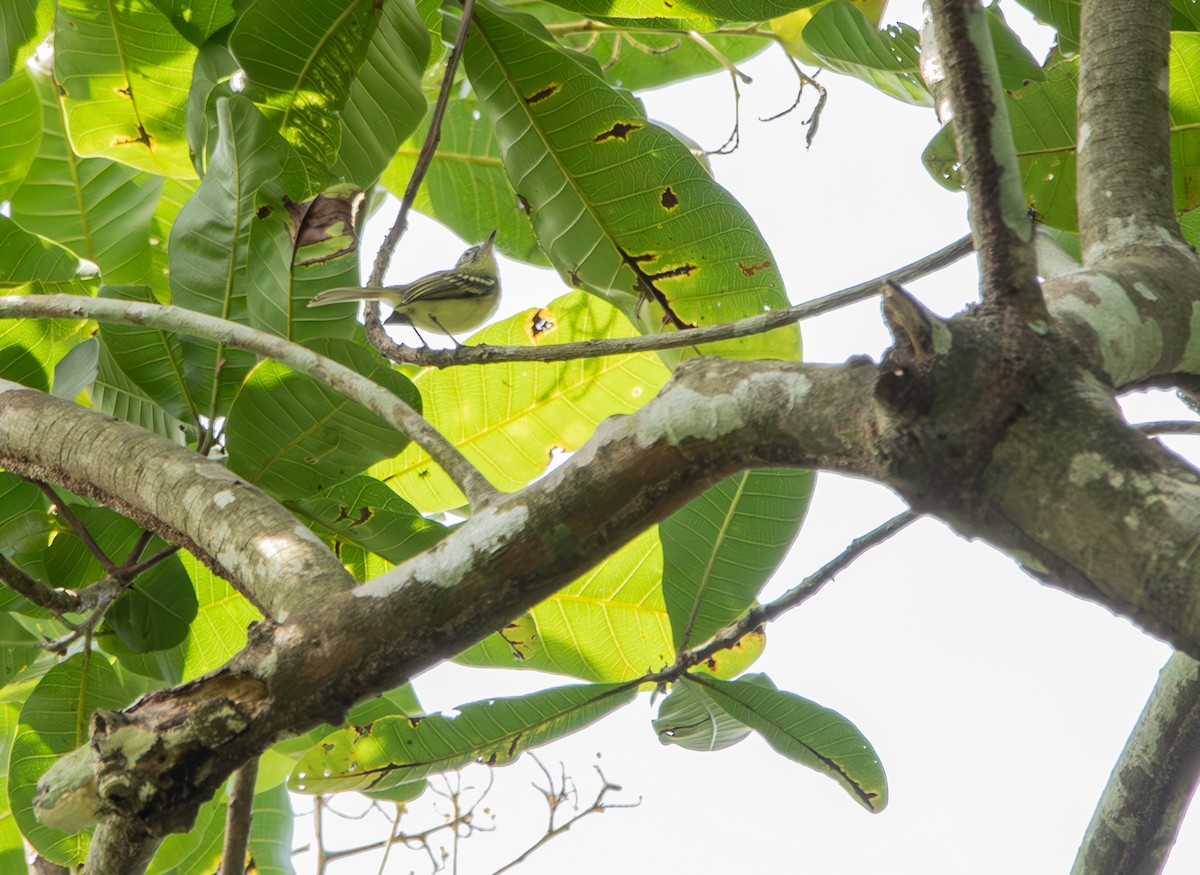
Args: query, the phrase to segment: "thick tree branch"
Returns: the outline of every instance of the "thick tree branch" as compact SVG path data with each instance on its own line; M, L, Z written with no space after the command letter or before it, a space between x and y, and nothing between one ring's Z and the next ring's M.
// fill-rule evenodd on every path
M161 437L70 402L0 380L0 463L7 470L61 485L113 507L168 540L189 550L216 573L234 585L268 616L284 617L292 610L354 586L354 582L328 548L274 500L229 472L225 466L209 461Z
M1168 62L1171 7L1169 0L1083 0L1081 7L1081 57L1078 108L1078 201L1083 265L1090 266L1142 250L1184 246L1174 214L1168 94Z
M1188 656L1176 652L1162 669L1159 679L1113 771L1084 838L1072 870L1072 875L1155 875L1162 870L1200 776L1200 664Z
M261 331L211 316L172 306L69 295L24 295L20 296L0 296L0 318L71 318L144 326L216 340L228 346L247 350L283 363L368 408L420 445L446 472L472 503L481 502L494 494L495 490L452 444L400 398L349 368L295 343Z
M1012 310L1020 322L1046 325L1047 315L1037 280L1037 260L1033 240L1033 227L1025 201L1024 188L985 12L978 0L928 0L926 6L932 27L927 27L924 49L926 75L940 101L944 101L952 118L969 202L968 215L980 261L983 304Z

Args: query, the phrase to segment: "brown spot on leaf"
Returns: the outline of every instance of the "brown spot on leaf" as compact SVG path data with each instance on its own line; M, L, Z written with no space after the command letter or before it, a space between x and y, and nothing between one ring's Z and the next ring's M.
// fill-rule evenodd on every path
M739 260L737 265L745 277L751 277L759 271L771 266L772 262L768 260L760 263L756 263L748 265Z
M535 343L547 332L553 329L555 325L545 310L539 309L532 316L529 324L527 328L527 334L530 338Z
M271 215L273 211L273 207L268 204L260 207L256 212L257 219L265 219Z
M661 203L663 207L669 210L673 209L679 204L679 200L677 196L670 187L666 187L661 194Z
M136 138L120 137L114 138L112 145L116 146L136 144L141 144L152 150L154 147L154 138L148 133L144 127L139 124L138 127L139 134Z
M560 88L560 84L554 83L536 92L532 95L526 98L526 102L531 105L547 99L555 94Z
M649 277L651 280L656 281L661 279L674 278L682 276L688 276L695 271L699 269L696 265L690 263L686 263L681 266L654 274Z
M594 142L599 143L611 139L618 139L625 141L630 133L642 127L642 125L622 122L617 122L609 129L596 136Z
M526 215L531 215L532 207L529 201L521 194L517 194L517 198L518 204Z
M116 88L115 91L120 95L128 99L131 99L132 95L131 87L127 82L124 87Z
M523 733L517 733L510 744L508 755L510 758L515 755Z

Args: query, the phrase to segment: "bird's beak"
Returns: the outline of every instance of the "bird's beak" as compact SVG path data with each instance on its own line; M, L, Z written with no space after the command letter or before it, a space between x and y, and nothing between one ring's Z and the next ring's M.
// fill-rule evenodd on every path
M488 246L492 246L495 240L497 233L498 229L494 229L490 234L486 240L484 245Z

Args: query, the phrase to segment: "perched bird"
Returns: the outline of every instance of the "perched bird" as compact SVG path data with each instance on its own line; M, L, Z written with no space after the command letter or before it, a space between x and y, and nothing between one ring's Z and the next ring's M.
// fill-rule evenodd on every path
M496 235L494 230L484 242L465 251L453 268L434 272L406 284L382 287L338 287L329 289L313 297L308 306L312 307L357 300L378 300L389 304L395 309L385 322L411 325L418 333L422 330L449 336L468 332L487 322L495 313L500 301L500 284L493 246Z

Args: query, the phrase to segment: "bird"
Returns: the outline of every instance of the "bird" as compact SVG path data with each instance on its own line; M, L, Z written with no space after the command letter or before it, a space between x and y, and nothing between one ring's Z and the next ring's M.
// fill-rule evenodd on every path
M484 242L465 251L453 268L432 272L409 283L393 286L335 287L319 293L310 300L308 306L312 307L357 300L378 300L390 304L394 309L385 322L391 324L406 324L414 328L422 341L420 330L445 335L459 343L455 335L471 331L487 322L498 309L501 293L498 269L494 251L496 233L494 229Z

